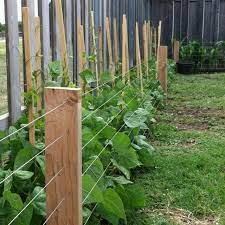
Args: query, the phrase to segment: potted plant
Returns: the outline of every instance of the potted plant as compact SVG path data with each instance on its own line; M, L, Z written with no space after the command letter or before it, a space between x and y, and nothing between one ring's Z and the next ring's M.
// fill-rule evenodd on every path
M180 59L178 63L177 64L177 72L183 74L191 74L197 66L199 61L199 55L200 49L201 47L199 43L195 41L191 42L190 42L181 46L180 51Z

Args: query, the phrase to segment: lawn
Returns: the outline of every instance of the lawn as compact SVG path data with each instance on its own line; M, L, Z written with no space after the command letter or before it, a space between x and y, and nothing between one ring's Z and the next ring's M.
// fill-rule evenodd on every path
M168 102L167 106L159 112L156 125L154 125L151 140L156 147L157 152L153 159L154 167L144 171L140 171L135 175L138 181L145 189L148 200L145 208L137 213L130 220L129 224L142 225L187 225L185 224L200 225L225 224L225 116L225 74L214 74L210 75L199 75L185 76L177 75L170 88Z
M6 54L5 41L0 41L0 115L1 115L7 112L7 107L8 103L7 96L7 78L6 61ZM22 72L22 41L20 41L20 61L21 65L20 69ZM21 71L21 90L23 86L23 74Z

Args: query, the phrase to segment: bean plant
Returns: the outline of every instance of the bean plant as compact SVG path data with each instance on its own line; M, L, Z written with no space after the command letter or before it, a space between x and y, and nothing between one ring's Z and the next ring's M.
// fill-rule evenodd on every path
M151 59L149 63L149 74L144 73L144 93L140 93L140 84L134 68L131 74L131 86L123 84L120 77L116 79L116 86L112 88L109 73L102 73L101 78L102 86L98 94L91 92L96 75L89 70L82 72L81 76L86 85L87 93L83 98L83 109L82 138L84 149L82 150L83 160L83 212L84 222L90 225L111 224L115 225L127 223L134 210L144 207L146 203L146 199L143 188L135 184L134 171L143 168L154 168L154 158L157 153L149 140L151 133L151 126L156 122L155 118L158 107L163 107L164 95L159 83L156 79L155 59ZM45 184L45 158L43 153L38 156L7 180L2 182L6 177L41 151L45 147L44 140L44 118L35 124L36 130L36 146L32 146L28 141L28 131L25 129L0 143L0 225L7 225L30 201L35 195L40 194L13 223L13 225L42 225L46 219L46 196L45 191L41 191ZM55 86L60 86L62 82L62 72L61 63L57 61L49 64L49 80L46 85ZM0 132L0 139L22 127L29 122L25 113L19 120L5 132ZM171 60L169 67L169 76L172 77L174 73L174 64ZM118 70L116 74L122 74Z

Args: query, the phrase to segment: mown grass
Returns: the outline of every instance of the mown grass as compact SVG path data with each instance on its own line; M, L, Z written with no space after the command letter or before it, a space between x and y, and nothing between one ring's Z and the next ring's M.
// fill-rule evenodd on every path
M137 175L137 179L140 184L145 187L147 198L146 208L134 215L129 224L142 225L160 225L189 224L198 225L225 224L225 116L225 74L213 74L211 75L201 75L185 76L177 75L170 89L169 99L168 104L164 110L159 113L156 125L153 126L153 133L151 140L157 148L157 153L153 160L154 162L154 167L146 171L140 171Z
M1 40L0 45L0 115L6 112L7 112L7 80L6 63L6 55L5 42L2 42Z

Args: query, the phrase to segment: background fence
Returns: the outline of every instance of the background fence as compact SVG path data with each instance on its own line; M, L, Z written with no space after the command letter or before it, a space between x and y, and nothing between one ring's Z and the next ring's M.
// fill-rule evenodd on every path
M93 33L91 27L90 11L94 10L94 24L95 34L99 31L100 26L102 30L103 61L104 69L108 69L110 62L108 54L107 35L105 23L105 18L109 16L110 27L114 27L113 20L115 18L117 22L117 32L113 34L113 29L110 29L112 41L117 35L118 41L118 57L122 58L122 25L123 14L127 14L129 49L129 62L131 67L135 61L135 22L139 23L140 40L143 38L143 33L142 24L146 21L151 20L153 27L157 27L160 19L162 22L162 30L161 41L163 45L169 46L169 55L171 55L171 40L175 39L180 40L197 40L207 42L213 42L225 39L225 26L223 22L225 15L225 0L73 0L62 0L66 38L66 45L69 58L69 72L71 77L75 83L78 79L79 61L77 42L78 44L77 36L79 24L84 25L85 44L87 55L91 52L91 37ZM6 49L1 45L1 74L0 72L1 95L0 114L8 111L10 115L3 115L0 119L0 129L4 129L8 124L17 120L21 113L21 107L22 103L21 94L26 87L26 78L23 86L23 71L25 72L24 66L22 62L24 49L22 46L21 34L18 28L18 12L15 0L5 0L5 15L7 28L6 39ZM42 62L42 76L45 80L49 62L61 58L60 34L56 19L56 13L53 0L49 2L45 0L38 0L38 12L41 22ZM29 6L30 12L31 45L33 70L34 72L35 44L35 19L34 21L35 7L34 0L22 0L22 6ZM141 56L143 56L143 46L140 46L141 52ZM7 85L6 82L6 67L7 69ZM97 47L99 42L97 40Z

